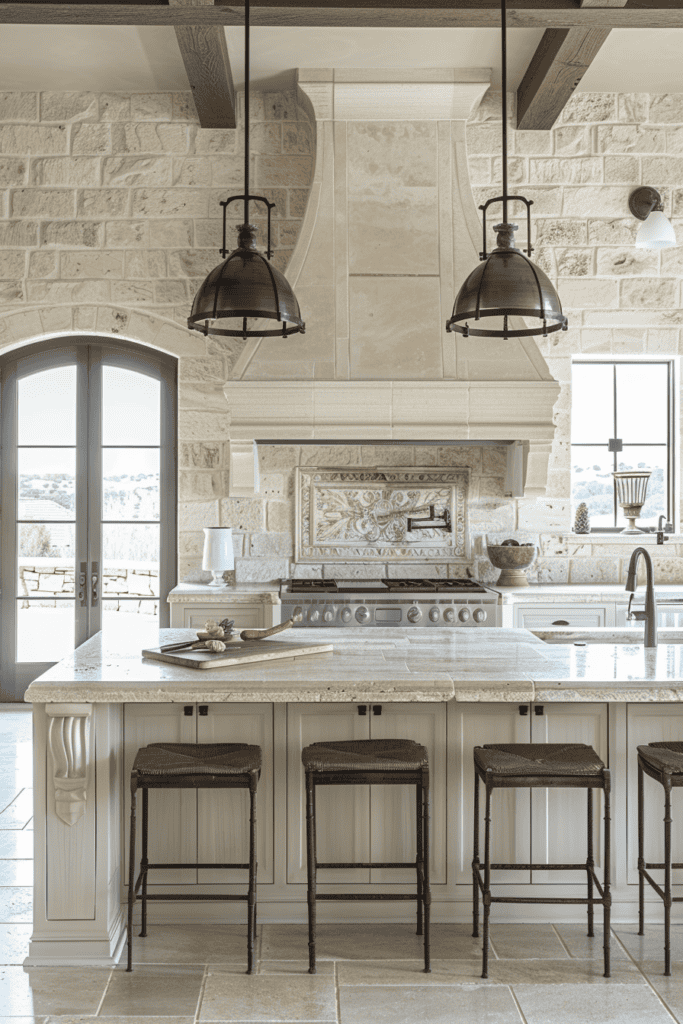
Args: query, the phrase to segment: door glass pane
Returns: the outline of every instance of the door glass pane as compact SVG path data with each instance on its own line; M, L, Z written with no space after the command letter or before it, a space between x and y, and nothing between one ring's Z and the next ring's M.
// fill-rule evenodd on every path
M648 482L646 500L636 526L655 525L660 514L666 514L667 508L666 483L667 479L667 469L666 465L667 451L665 447L631 446L624 448L618 456L618 469L638 469L647 468L651 469L652 473ZM620 507L617 516L618 526L624 517Z
M104 644L110 650L120 653L130 650L137 653L145 647L154 647L159 645L158 630L159 626L158 601L108 600L102 602L102 627Z
M103 500L102 520L158 520L160 507L159 496L159 472L160 458L158 449L105 448L102 452L103 485L102 490Z
M614 527L614 492L612 472L613 468L613 456L606 449L591 447L574 446L572 450L572 498L575 503L585 502L588 507L592 527Z
M71 654L74 648L75 622L75 602L71 600L51 600L47 599L26 601L19 599L17 610L17 662L56 662Z
M18 565L17 596L44 598L74 594L75 544L75 525L63 523L53 524L36 522L18 525Z
M77 367L72 365L54 368L20 378L18 382L18 445L76 445L76 391Z
M571 435L572 443L606 443L614 434L613 365L593 364L574 364L572 368L572 417Z
M667 444L668 397L667 390L668 368L666 364L623 364L616 367L617 377L617 435L626 443L642 444L647 443Z
M75 474L76 452L74 448L19 448L18 453L18 519L41 520L75 520Z
M160 382L143 374L113 366L103 366L102 371L102 445L160 445Z
M114 595L149 597L158 594L159 578L159 527L154 525L140 525L128 524L102 524L103 580L103 597Z

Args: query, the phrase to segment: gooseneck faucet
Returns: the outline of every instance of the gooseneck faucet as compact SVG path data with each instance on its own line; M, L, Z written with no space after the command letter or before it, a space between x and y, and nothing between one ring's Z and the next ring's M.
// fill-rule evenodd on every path
M649 552L643 547L637 547L632 553L629 564L625 589L631 592L628 607L627 618L645 622L645 634L644 647L649 648L657 647L657 610L654 591L654 577L652 561ZM637 571L638 561L641 554L644 558L646 569L646 594L644 611L632 611L631 606L637 585Z

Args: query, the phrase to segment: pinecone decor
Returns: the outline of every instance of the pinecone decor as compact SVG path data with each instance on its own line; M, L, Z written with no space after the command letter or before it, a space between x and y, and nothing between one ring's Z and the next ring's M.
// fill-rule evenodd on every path
M584 501L577 506L574 523L574 534L588 534L590 531L590 519L587 504Z

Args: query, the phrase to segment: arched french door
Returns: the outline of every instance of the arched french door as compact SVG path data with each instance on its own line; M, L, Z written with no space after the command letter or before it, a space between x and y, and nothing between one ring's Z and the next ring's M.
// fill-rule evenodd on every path
M0 700L21 700L30 682L101 628L114 643L117 635L139 636L142 645L150 642L155 627L168 625L167 593L176 583L176 360L125 342L108 343L93 337L52 341L11 353L1 362L0 395L2 462L0 574L2 621Z

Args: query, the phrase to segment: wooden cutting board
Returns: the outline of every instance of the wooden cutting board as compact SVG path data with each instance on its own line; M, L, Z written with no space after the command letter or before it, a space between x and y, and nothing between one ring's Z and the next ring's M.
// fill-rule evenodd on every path
M143 657L178 666L199 669L206 669L253 663L330 652L334 649L331 643L317 644L266 639L261 641L232 641L224 652L214 653L207 650L190 650L174 652L163 652L158 648L142 650Z

